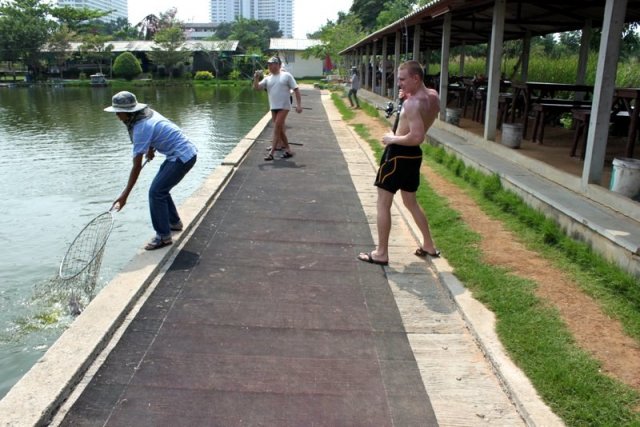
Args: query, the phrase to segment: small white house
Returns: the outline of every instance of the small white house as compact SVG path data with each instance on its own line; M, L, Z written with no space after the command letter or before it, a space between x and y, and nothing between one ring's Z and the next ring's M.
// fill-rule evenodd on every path
M216 25L212 23L185 23L181 24L184 31L185 36L187 40L202 40L209 39L215 35Z
M270 41L270 50L275 51L280 58L285 69L296 78L309 77L319 77L323 75L323 60L318 58L312 57L304 59L301 54L308 48L322 43L320 40L304 39L272 38Z

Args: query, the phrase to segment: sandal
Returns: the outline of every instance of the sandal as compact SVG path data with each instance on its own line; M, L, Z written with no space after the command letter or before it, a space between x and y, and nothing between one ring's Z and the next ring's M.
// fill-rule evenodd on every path
M283 158L284 159L293 157L293 154L289 152L286 152L286 151L282 154L281 158Z
M273 154L271 153L264 157L265 162L266 161L273 161L274 159Z
M370 252L367 253L362 253L358 255L357 259L364 262L377 265L386 266L389 264L388 261L380 260L375 260Z
M427 255L433 258L439 258L441 253L439 250L434 248L436 252L432 253L428 252L420 247L419 248L418 247L414 253L414 254L419 257L426 257Z
M172 244L172 240L169 236L169 238L164 238L164 239L157 236L156 236L143 248L146 250L154 250L159 249L163 247L168 246Z
M180 220L179 222L174 224L170 224L170 230L173 231L182 231L183 229L183 224Z

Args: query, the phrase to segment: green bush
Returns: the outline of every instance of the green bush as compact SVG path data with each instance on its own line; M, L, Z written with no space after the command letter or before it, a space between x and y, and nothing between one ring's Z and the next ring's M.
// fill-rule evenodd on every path
M197 71L195 75L194 80L212 80L215 78L213 74L209 71Z
M235 69L230 72L228 77L230 81L231 80L240 80L241 74L239 70Z
M87 74L83 72L80 72L79 75L79 80L87 80Z
M132 53L128 52L123 52L122 54L118 55L114 62L113 67L113 71L114 75L121 77L127 80L131 80L142 73L142 69L139 61Z

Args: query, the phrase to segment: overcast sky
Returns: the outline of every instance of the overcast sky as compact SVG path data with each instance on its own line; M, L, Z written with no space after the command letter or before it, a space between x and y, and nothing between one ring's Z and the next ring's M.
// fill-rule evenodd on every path
M294 0L294 38L306 38L306 34L316 31L329 20L335 21L339 11L347 12L354 0L323 0L319 1L309 0ZM178 12L178 19L185 22L194 22L201 23L210 21L209 8L210 1L206 0L190 0L186 1L168 0L128 0L129 18L131 25L135 25L143 18L152 13L157 15L175 6Z

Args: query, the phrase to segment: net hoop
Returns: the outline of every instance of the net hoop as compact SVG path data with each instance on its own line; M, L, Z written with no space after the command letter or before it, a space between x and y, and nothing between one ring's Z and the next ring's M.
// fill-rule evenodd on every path
M69 280L78 276L90 267L96 258L100 256L105 246L113 227L114 217L112 211L107 211L98 215L87 224L79 233L70 245L60 265L59 272L59 277L64 280ZM85 259L77 259L79 249L83 249L87 242L90 244L91 254ZM94 242L91 242L92 234L98 231L100 231L97 238L93 238Z

